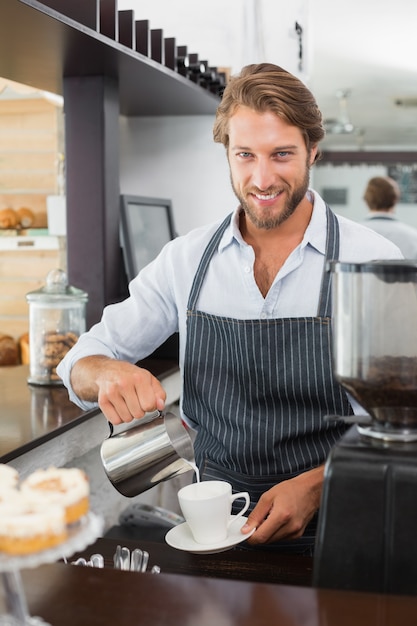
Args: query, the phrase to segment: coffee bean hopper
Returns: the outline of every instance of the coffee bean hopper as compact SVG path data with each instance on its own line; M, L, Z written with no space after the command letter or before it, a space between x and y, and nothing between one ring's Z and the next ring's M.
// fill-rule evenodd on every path
M352 398L363 407L363 416L358 413L351 418L352 426L331 451L326 466L314 561L313 585L323 587L405 594L417 594L417 261L377 261L363 264L332 262L329 266L333 283L333 351L335 376ZM328 416L349 423L349 417Z

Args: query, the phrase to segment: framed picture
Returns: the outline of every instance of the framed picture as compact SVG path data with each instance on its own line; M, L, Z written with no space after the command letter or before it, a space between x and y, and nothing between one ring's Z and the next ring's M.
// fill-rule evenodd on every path
M400 198L399 203L404 204L417 204L417 169L415 165L408 164L400 165L395 165L387 167L387 175L395 180L398 184L400 188Z
M165 244L176 237L175 233L171 200L150 197L121 195L120 237L127 278L131 280L149 263L157 256Z

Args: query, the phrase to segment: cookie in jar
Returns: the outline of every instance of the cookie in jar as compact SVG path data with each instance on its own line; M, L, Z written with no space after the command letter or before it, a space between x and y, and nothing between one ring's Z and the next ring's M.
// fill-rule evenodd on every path
M88 298L87 294L80 289L68 285L67 275L64 271L57 269L50 272L47 277L45 286L38 290L28 293L26 297L29 304L29 333L30 371L28 379L29 384L50 385L59 385L63 383L56 372L56 367L65 355L77 341L80 334L86 330L86 306Z

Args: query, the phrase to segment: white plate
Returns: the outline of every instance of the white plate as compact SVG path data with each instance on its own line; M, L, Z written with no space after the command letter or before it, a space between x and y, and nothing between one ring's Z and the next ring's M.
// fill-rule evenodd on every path
M169 530L165 537L166 542L172 547L177 549L199 554L208 554L226 551L249 538L255 530L255 528L250 532L246 534L240 533L242 526L246 523L247 518L243 516L233 521L230 526L228 537L224 540L216 544L201 544L194 541L191 532L187 523L180 524Z

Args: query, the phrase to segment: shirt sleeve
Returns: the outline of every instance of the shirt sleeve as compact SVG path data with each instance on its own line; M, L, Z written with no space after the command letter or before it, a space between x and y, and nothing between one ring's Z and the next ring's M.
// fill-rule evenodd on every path
M98 404L81 400L72 389L70 378L72 368L77 361L90 355L101 355L134 363L147 357L171 335L178 330L178 313L172 289L170 254L163 250L158 258L146 267L129 285L130 296L124 301L105 307L101 320L87 332L81 335L77 342L64 358L58 366L57 371L68 391L70 399L82 409L90 410Z

